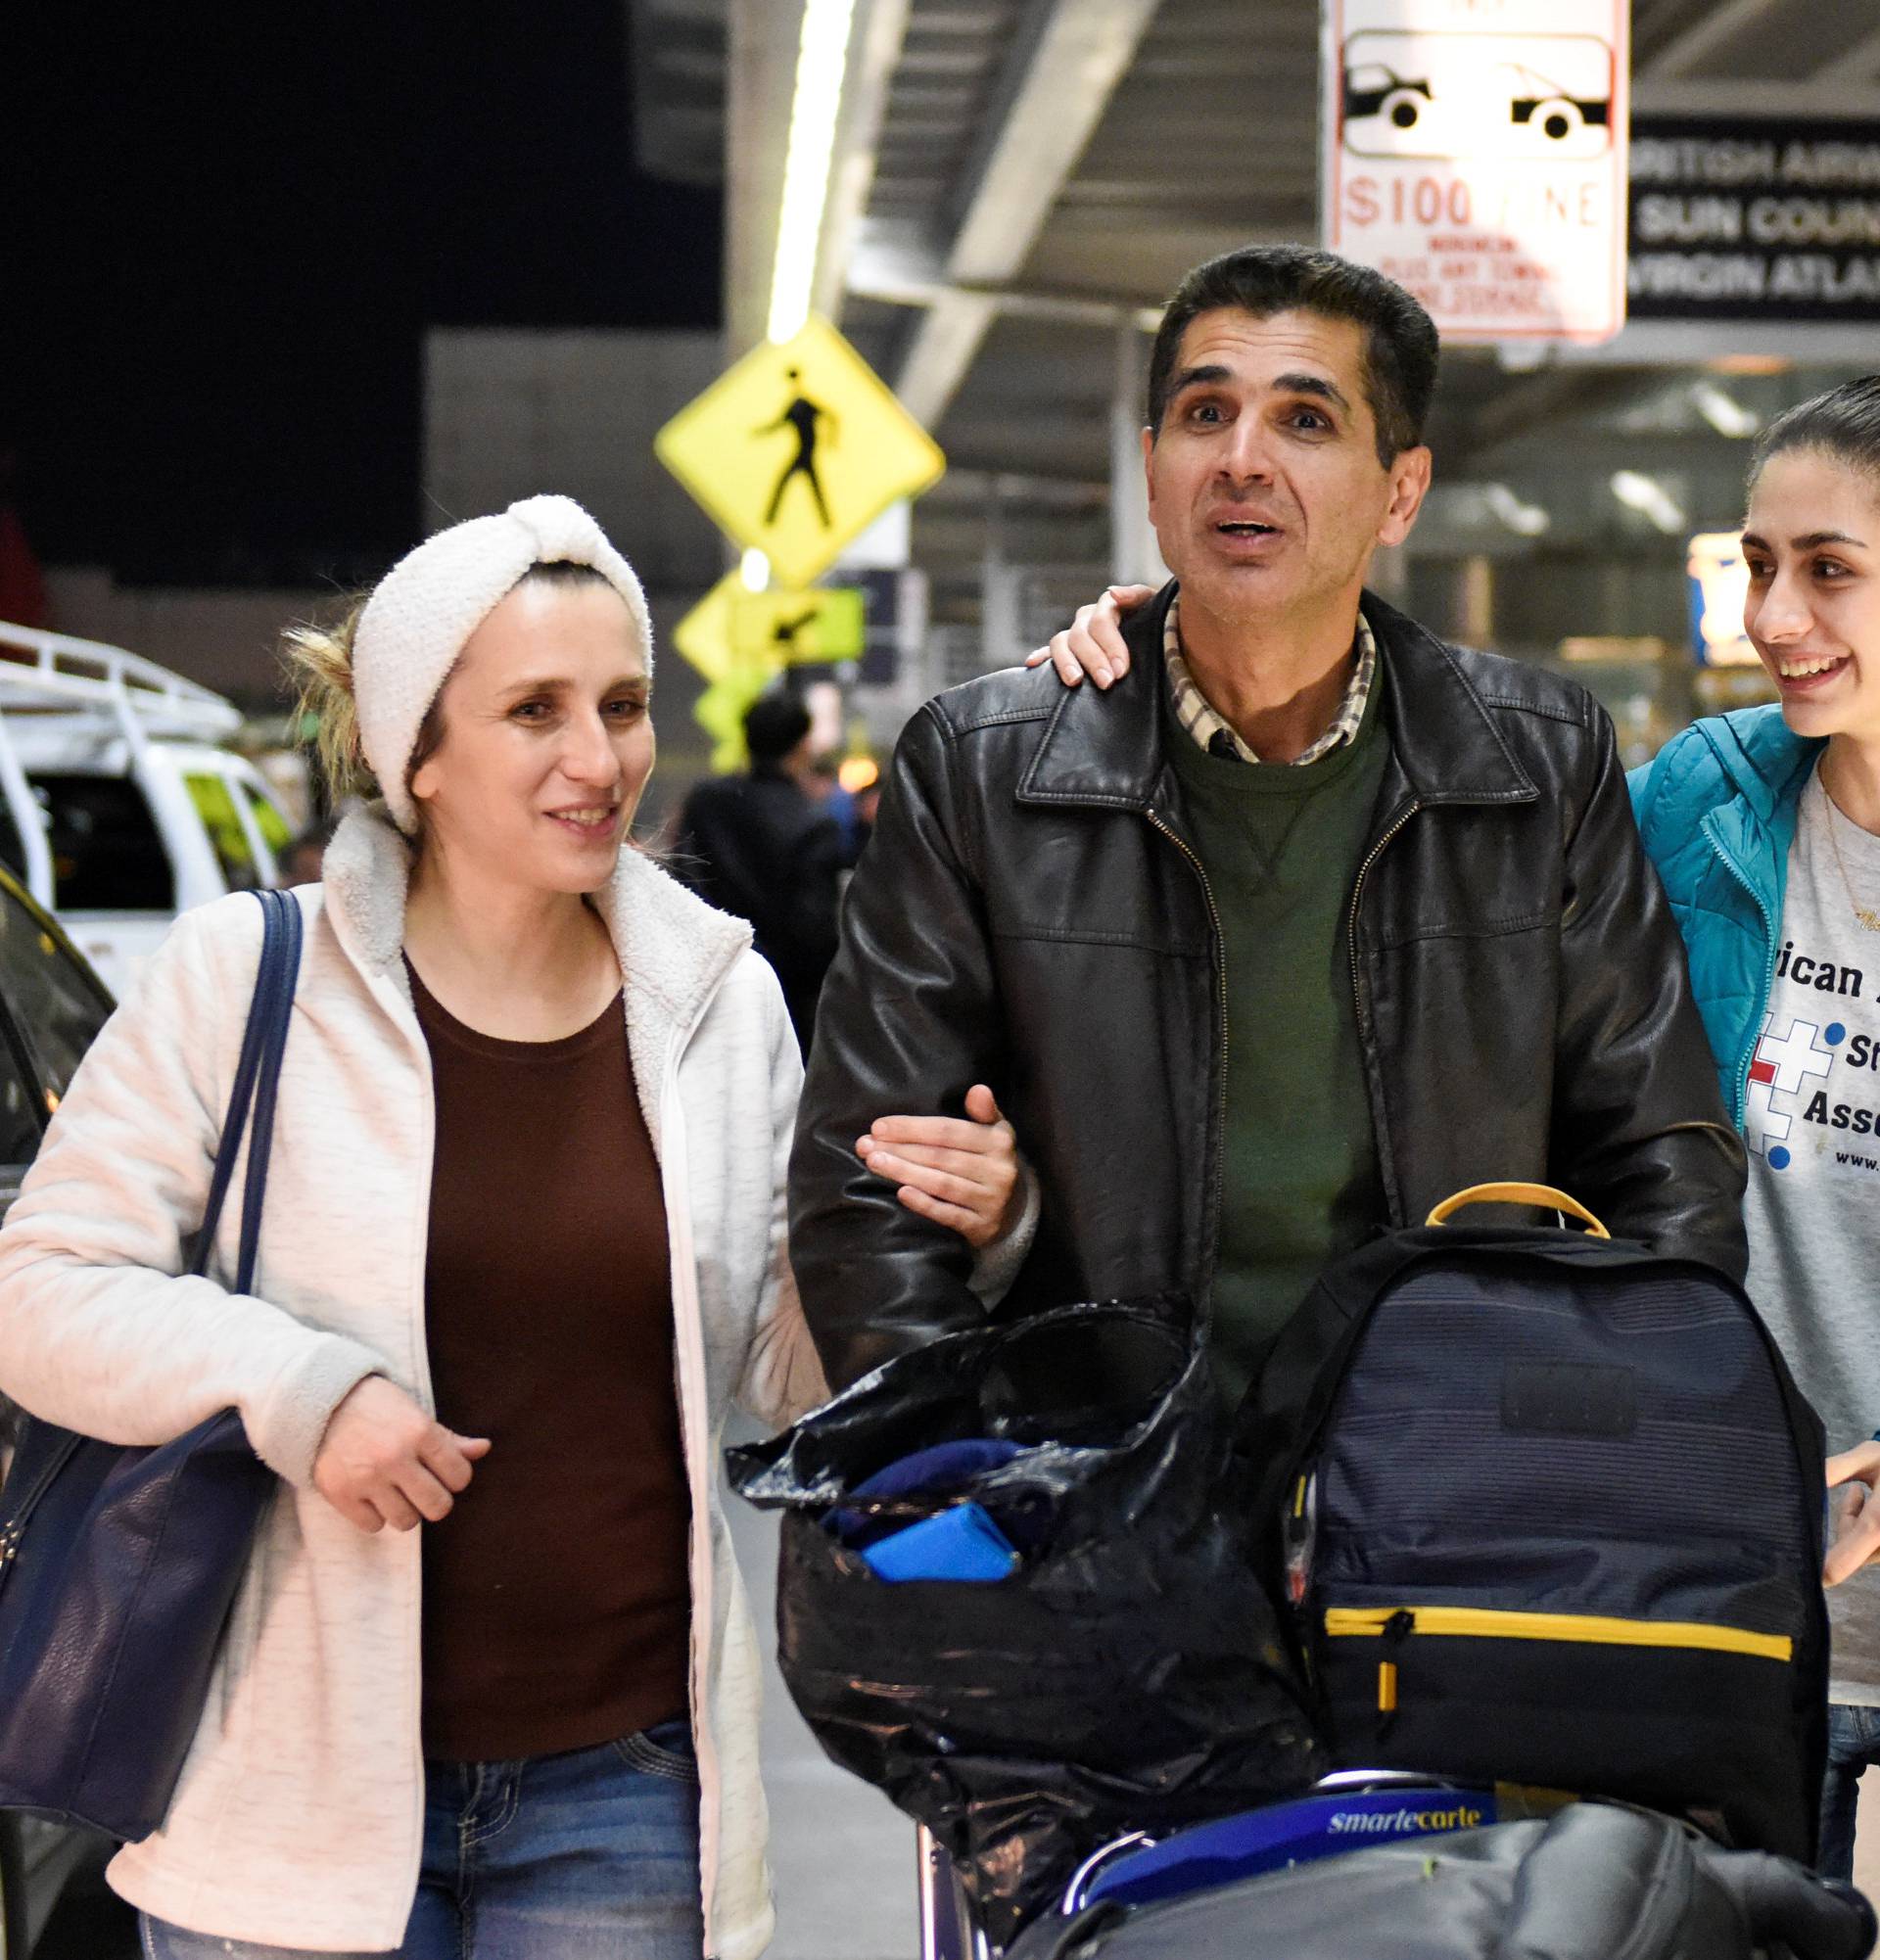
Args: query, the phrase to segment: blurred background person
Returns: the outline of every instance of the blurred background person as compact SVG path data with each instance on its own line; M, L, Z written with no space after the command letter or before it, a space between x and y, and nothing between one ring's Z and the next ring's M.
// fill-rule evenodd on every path
M880 793L878 770L870 757L842 759L831 753L817 756L815 763L818 789L825 809L837 824L841 839L843 868L851 871L859 862L871 832Z
M761 696L745 715L744 727L750 763L746 773L703 779L690 793L681 818L673 867L703 899L751 924L756 948L776 972L801 1049L807 1053L822 980L835 952L841 875L849 862L840 825L825 806L813 748L811 712L795 694L777 689Z

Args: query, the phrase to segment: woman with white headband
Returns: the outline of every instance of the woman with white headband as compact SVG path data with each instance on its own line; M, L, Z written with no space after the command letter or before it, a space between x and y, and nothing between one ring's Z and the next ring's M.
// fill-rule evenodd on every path
M261 1529L164 1828L118 1854L112 1883L142 1911L151 1959L361 1952L492 1960L749 1960L772 1930L757 1760L758 1653L718 1500L717 1442L730 1399L778 1423L822 1393L786 1262L781 1188L801 1069L778 987L739 923L691 897L625 839L652 761L650 634L639 583L585 511L546 495L439 533L391 571L345 629L292 636L319 682L340 788L362 761L384 797L345 818L303 904L306 938L280 1096L255 1297L180 1273L204 1201L259 954L260 911L241 894L185 915L79 1069L0 1239L0 1387L40 1418L120 1444L160 1444L231 1405L282 1485ZM977 1122L904 1119L869 1161L977 1246L988 1297L1021 1242L1010 1131L976 1090ZM234 1270L234 1205L211 1274Z

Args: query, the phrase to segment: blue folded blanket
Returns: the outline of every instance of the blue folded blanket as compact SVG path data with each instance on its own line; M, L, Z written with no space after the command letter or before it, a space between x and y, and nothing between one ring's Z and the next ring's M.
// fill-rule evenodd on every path
M964 1490L978 1475L1006 1465L1023 1453L1023 1446L1006 1439L970 1438L931 1446L896 1460L856 1485L852 1495L859 1498L940 1497ZM829 1529L844 1544L857 1549L903 1528L902 1518L844 1507L831 1512L826 1521Z
M1006 1577L1019 1564L1018 1554L983 1508L969 1500L882 1538L862 1549L860 1555L879 1578L893 1582L945 1580L991 1583Z
M840 1541L856 1549L877 1576L890 1581L930 1580L988 1582L1006 1577L1018 1563L1017 1552L985 1508L966 1500L905 1526L895 1517L845 1507L830 1513L827 1525ZM978 1475L1006 1465L1023 1453L1023 1446L1006 1439L970 1438L932 1446L895 1461L855 1486L857 1498L940 1498L968 1486Z

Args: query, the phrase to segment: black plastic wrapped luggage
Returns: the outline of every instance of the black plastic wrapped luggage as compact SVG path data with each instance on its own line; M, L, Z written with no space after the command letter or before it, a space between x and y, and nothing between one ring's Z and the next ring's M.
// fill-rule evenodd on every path
M823 1750L929 1829L954 1861L981 1929L1004 1944L1096 1848L1129 1828L1172 1829L1307 1788L1323 1766L1271 1601L1216 1506L1225 1437L1217 1398L1185 1305L1164 1299L1072 1307L951 1336L890 1362L776 1439L730 1453L732 1483L750 1501L783 1509L778 1588L779 1662L792 1696ZM870 1507L907 1520L970 1499L1024 1546L1018 1568L995 1583L885 1582L830 1523ZM965 1438L1017 1443L1009 1460L937 1496L857 1499L856 1488L895 1461Z

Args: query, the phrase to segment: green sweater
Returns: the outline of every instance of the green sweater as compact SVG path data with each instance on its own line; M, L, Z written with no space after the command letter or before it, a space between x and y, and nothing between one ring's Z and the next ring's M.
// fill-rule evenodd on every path
M1184 796L1186 826L1204 867L1220 924L1226 994L1226 1120L1218 1250L1211 1296L1216 1368L1226 1393L1238 1400L1269 1340L1292 1315L1328 1259L1359 1242L1384 1216L1372 1124L1359 1050L1347 935L1348 907L1388 751L1375 685L1357 738L1311 765L1266 765L1205 752L1168 715L1165 741Z

